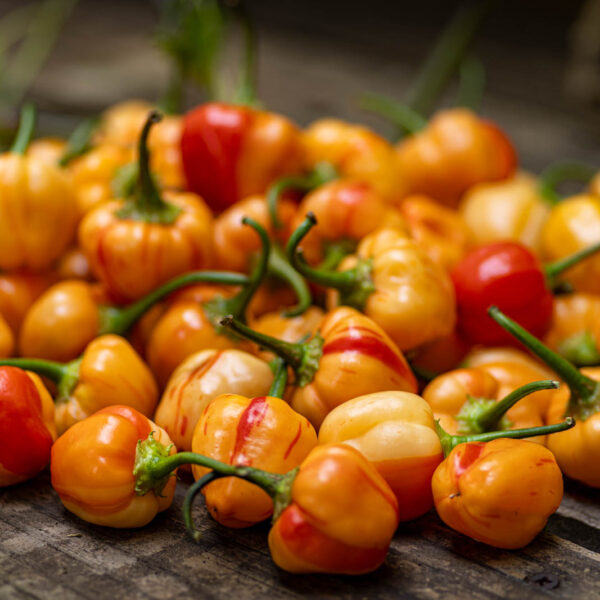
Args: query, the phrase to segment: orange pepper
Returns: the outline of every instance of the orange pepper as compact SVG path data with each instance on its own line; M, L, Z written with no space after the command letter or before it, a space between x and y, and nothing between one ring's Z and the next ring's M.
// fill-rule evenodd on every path
M192 444L192 451L232 465L253 467L267 470L272 473L283 474L299 466L309 453L317 444L317 435L308 420L297 413L284 401L272 395L252 398L232 393L227 393L219 396L206 406L195 429ZM234 478L224 478L212 483L203 489L207 508L214 519L223 525L236 528L247 527L269 518L273 512L273 503L268 494L251 483ZM192 469L196 480L208 473L210 469L193 465Z
M456 368L463 359L469 350L469 344L463 340L455 329L452 332L420 347L410 358L411 365L417 374L430 375L424 379L430 379L431 376Z
M327 263L335 268L345 253L353 251L357 243L368 234L383 226L392 228L396 227L404 231L407 227L399 212L384 201L371 185L363 181L344 178L324 184L306 195L299 206L292 224L292 229L299 227L308 213L315 214L317 223L302 240L301 248L309 264L317 264L327 257ZM333 252L336 252L337 262L331 262Z
M51 165L56 166L64 152L66 146L66 142L64 139L56 137L47 137L45 138L39 138L31 141L26 151L26 156L46 163Z
M324 420L319 431L319 444L344 443L358 450L368 459L390 486L397 499L400 521L407 521L425 514L433 505L431 478L435 469L442 460L442 449L435 429L433 415L430 407L422 398L412 393L396 391L383 391L351 399L331 411Z
M15 346L15 342L14 335L6 320L4 318L0 312L0 358L6 358L12 356L14 352Z
M467 190L462 198L459 210L476 244L484 244L496 241L513 240L520 242L538 254L541 250L541 234L544 223L551 209L550 204L540 193L538 180L530 174L518 171L512 178L497 182L480 183Z
M106 287L111 295L124 300L138 299L174 276L191 270L208 266L212 260L212 217L209 209L199 197L193 194L166 193L164 201L149 172L147 140L151 126L161 118L157 113L150 113L140 137L138 186L133 196L123 201L116 200L103 205L88 213L79 226L79 242L90 263L93 272Z
M557 296L554 301L554 313L550 329L545 337L545 343L551 348L578 366L596 365L600 364L600 296L592 294L579 293Z
M328 307L340 304L349 305L363 311L387 333L401 350L412 349L450 333L454 328L456 317L454 289L448 273L430 258L419 244L400 231L393 229L380 229L368 235L359 243L356 253L343 259L336 272L309 267L296 251L296 247L315 222L314 215L309 214L303 223L293 234L288 243L287 250L290 261L299 272L313 282L332 288L328 295Z
M118 402L129 405L147 416L153 415L158 399L158 390L152 374L146 365L124 338L113 335L105 335L97 338L88 345L80 358L68 363L22 358L0 360L0 365L11 365L26 369L47 377L55 383L57 387L55 418L58 432L62 433L75 423L82 420L102 408Z
M358 395L381 391L395 390L416 392L416 380L402 353L378 325L366 316L349 307L340 307L329 312L322 321L318 331L309 341L302 343L290 343L253 331L231 317L221 320L222 324L242 336L275 353L285 361L295 372L295 386L290 394L290 405L298 412L306 417L318 429L323 420L332 409Z
M555 456L564 474L589 486L600 488L600 399L600 367L579 370L567 360L551 350L519 325L499 311L496 307L491 307L490 316L556 372L566 385L553 393L545 419L551 424L559 422L567 415L577 420L574 428L549 437L548 447Z
M600 242L600 196L588 194L573 196L561 201L553 207L542 229L542 252L545 258L552 261L561 259ZM592 293L600 293L600 255L593 255L564 273L564 277L574 286L577 291Z
M78 279L90 282L94 280L87 258L80 248L74 245L70 249L66 250L60 258L56 266L56 275L61 280Z
M134 147L139 137L149 113L153 110L153 106L145 100L140 100L132 99L115 104L104 111L102 115L94 136L94 145L108 144L112 144L124 147Z
M425 129L399 143L396 149L397 157L395 174L405 188L404 195L419 193L429 195L445 205L455 207L466 190L477 183L502 180L511 176L516 167L517 159L513 145L502 131L491 122L481 119L469 110L456 108L438 112L429 122Z
M0 367L0 435L2 439L0 446L0 487L16 484L31 478L44 468L49 461L51 446L56 437L56 429L54 423L54 405L50 396L37 375L12 367Z
M74 237L77 216L75 200L68 177L60 168L42 160L24 155L33 131L35 116L33 106L23 109L18 135L10 151L0 155L0 269L14 270L20 268L26 268L36 271L46 270L62 253Z
M462 216L454 210L442 206L427 196L415 195L404 199L398 207L407 224L409 233L425 250L428 255L436 262L449 271L465 256L472 244L472 237ZM389 227L389 223L383 223L384 227Z
M527 367L531 371L532 381L536 379L550 378L554 372L531 355L523 351L513 347L496 347L476 346L468 353L462 362L462 366L467 368L484 366L493 363L504 363L522 365Z
M57 440L52 448L51 465L52 484L66 509L84 520L94 524L122 528L142 527L151 521L157 513L167 509L172 503L175 487L175 477L170 477L158 494L151 492L140 496L135 489L136 480L133 473L138 441L146 439L152 431L155 441L170 447L164 451L166 455L174 454L176 450L165 431L158 427L146 417L131 407L118 405L105 408L73 426Z
M594 177L591 179L589 186L589 191L592 195L599 196L600 196L600 173L599 173Z
M191 355L182 362L172 374L159 403L154 419L156 423L166 431L179 449L187 451L192 450L192 438L196 425L208 404L217 397L226 393L246 395L252 397L267 393L273 380L273 374L267 363L248 353L235 349L218 350L208 349Z
M322 119L311 124L303 133L306 165L310 169L323 162L331 163L341 176L368 183L385 202L394 202L400 198L403 190L402 181L398 176L394 148L384 139L366 127L347 123L334 119Z

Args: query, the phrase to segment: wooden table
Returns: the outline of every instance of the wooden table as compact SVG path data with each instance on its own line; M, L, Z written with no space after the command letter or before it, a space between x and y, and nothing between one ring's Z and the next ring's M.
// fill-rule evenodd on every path
M142 530L114 530L90 525L65 511L50 485L47 471L32 481L0 492L0 599L7 600L26 598L66 600L88 598L96 600L111 599L232 598L239 600L254 598L363 598L476 599L509 598L513 599L574 598L589 600L600 598L600 492L570 484L559 511L550 520L545 532L522 551L503 551L480 544L448 529L433 512L399 528L384 565L372 574L360 577L296 576L278 570L271 561L266 543L268 524L233 531L215 523L200 504L194 512L203 539L196 544L185 533L180 506L189 483L180 480L173 506Z

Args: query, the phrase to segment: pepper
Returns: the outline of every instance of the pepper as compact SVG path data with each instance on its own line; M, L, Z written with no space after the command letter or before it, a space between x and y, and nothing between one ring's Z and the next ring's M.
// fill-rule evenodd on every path
M534 334L540 336L544 335L550 326L553 307L552 287L555 278L572 265L600 249L600 243L543 267L536 256L524 246L516 242L507 241L487 244L474 249L452 270L452 278L455 286L458 310L458 330L469 342L490 345L511 343L512 337L488 318L487 309L492 302L515 318Z
M105 335L97 338L88 345L80 358L68 363L25 358L6 359L0 360L0 365L16 366L49 378L57 387L55 417L57 431L61 434L74 424L100 409L120 402L129 404L147 416L153 415L158 399L158 390L152 374L146 365L125 339L114 335Z
M438 426L445 459L437 468L432 479L432 488L436 509L441 519L452 528L474 539L499 548L514 549L523 547L530 543L543 528L549 516L555 512L561 503L563 492L562 474L551 451L539 444L520 439L506 439L549 434L549 440L575 425L568 417L564 422L556 425L460 437L449 435Z
M315 216L309 214L303 223L291 236L287 246L287 251L291 264L309 280L334 289L329 293L327 302L330 307L339 304L352 306L363 311L384 330L401 350L408 350L448 334L453 330L455 321L455 303L452 283L446 271L429 257L419 244L400 231L393 229L380 229L366 236L359 244L355 255L348 256L340 264L336 272L309 267L296 249L299 243L315 223Z
M283 393L285 386L285 377L283 381L274 381L274 388L265 396L251 398L233 393L222 394L206 406L194 432L192 447L193 451L228 464L238 466L248 466L267 470L272 473L284 474L298 467L317 444L317 435L309 421L297 413L285 402L276 396L277 392ZM268 494L251 483L234 478L223 478L203 488L207 508L215 520L228 527L238 528L251 526L270 517L273 513L273 503ZM211 471L207 468L193 465L192 469L195 479L199 479ZM284 377L287 369L282 362L282 372Z
M599 196L600 196L600 173L597 173L591 180L589 184L589 191L592 195Z
M389 485L398 500L399 521L408 521L424 514L434 505L431 489L431 478L434 471L442 460L442 451L430 406L419 396L408 392L396 391L382 391L351 399L335 408L326 416L319 431L319 444L343 443L356 449L367 458Z
M232 296L230 291L213 287L197 286L186 290L158 319L149 336L145 353L148 363L155 374L160 386L166 385L169 377L179 364L190 355L201 350L210 349L224 350L241 346L239 338L230 335L221 328L219 322L224 315L231 314L244 320L248 305L266 276L271 252L270 240L265 230L256 222L246 217L243 222L254 227L262 242L262 250L257 265L247 282L236 295Z
M351 124L335 119L322 119L311 124L302 134L306 168L313 169L317 164L328 163L333 166L340 176L369 184L373 189L385 202L392 203L401 197L402 187L401 180L398 176L394 149L386 140L364 126Z
M556 297L552 322L544 341L551 348L577 366L583 366L600 365L600 296L583 293L574 293Z
M306 214L310 213L315 216L317 223L302 240L301 248L308 263L314 265L326 260L327 267L334 269L344 256L355 250L357 243L368 234L384 226L406 230L406 225L399 212L383 200L370 184L362 181L343 178L325 184L306 195L299 206L291 225L292 231L302 225Z
M481 367L496 363L505 363L512 373L517 372L513 365L524 366L528 368L534 377L530 381L552 377L553 371L530 354L523 351L515 347L495 347L475 346L463 359L461 366L466 368L477 367Z
M64 139L57 137L47 137L45 138L39 138L31 141L26 150L26 156L53 165L57 164L65 149L66 143Z
M184 452L167 458L166 448L150 438L140 444L136 467L137 489L140 494L149 492L160 493L172 470L182 464L200 465L212 471L197 481L189 490L184 503L184 517L188 530L194 539L200 538L192 522L191 511L194 498L204 486L221 477L235 476L258 485L273 498L274 511L272 527L269 534L269 548L274 562L282 569L295 573L317 573L362 574L376 569L383 561L398 523L397 501L389 486L372 465L356 450L346 445L333 444L315 447L297 468L283 475L269 472L249 466L232 466L198 454Z
M595 367L579 370L571 363L547 347L518 324L504 314L496 307L490 307L489 312L491 317L556 372L566 385L553 394L546 416L546 421L551 424L557 423L566 416L575 418L577 422L573 429L550 437L547 444L565 475L596 488L600 487L600 437L597 433L600 427L600 368Z
M558 203L552 210L546 221L542 230L542 254L548 260L563 260L571 254L583 250L591 245L600 243L600 196L587 194L570 197ZM565 272L564 276L573 286L577 291L591 293L600 293L600 260L599 256L593 256Z
M77 279L85 281L92 282L94 278L92 273L86 256L78 246L72 246L70 249L66 250L60 258L56 266L55 272L59 280L64 280Z
M0 358L4 358L12 356L14 351L15 346L15 342L14 335L6 320L4 318L0 312Z
M289 396L292 408L307 418L318 429L324 418L332 409L356 396L379 391L395 390L416 392L416 380L402 353L380 327L368 317L349 307L340 307L329 312L323 320L317 333L306 342L298 343L286 342L252 330L232 317L223 318L221 324L284 359L295 373L294 387Z
M249 280L246 276L235 273L208 271L197 271L176 278L159 287L143 298L124 307L111 305L106 291L99 286L82 281L74 280L60 282L51 287L32 304L26 315L21 328L18 341L20 354L24 356L63 361L75 359L93 339L99 335L111 333L125 335L138 320L158 302L180 288L201 282L209 282L234 285L243 284Z
M88 522L100 525L122 528L142 527L148 523L160 512L168 508L172 503L175 487L175 477L170 478L158 494L153 491L139 496L135 491L135 478L133 473L138 441L146 438L152 433L156 443L164 444L165 455L174 454L176 450L165 431L133 408L119 405L106 407L76 424L63 434L52 447L51 460L52 485L66 509Z
M202 196L215 212L219 212L250 195L264 193L272 182L284 175L301 171L302 149L299 129L283 116L249 107L223 103L209 102L191 110L184 116L181 143L183 168L189 189Z
M273 375L267 363L248 353L235 349L218 350L208 349L193 354L183 361L172 374L162 396L153 421L166 431L180 450L188 451L192 449L192 438L196 425L207 406L216 398L226 393L255 396L267 393L273 380Z
M134 147L138 140L146 120L153 107L148 101L132 99L114 104L103 112L93 138L94 145L109 144L124 147Z
M50 450L53 442L56 438L56 431L54 423L54 407L52 399L37 376L13 367L0 367L0 434L2 441L0 445L0 488L24 481L34 476L46 466L50 459Z
M90 263L92 270L113 296L123 300L136 300L176 275L192 270L208 266L212 260L212 217L208 208L200 198L192 194L181 194L166 192L163 199L149 171L148 135L153 124L162 119L158 113L153 112L148 117L139 140L139 170L136 190L132 196L122 201L117 200L104 204L88 213L81 222L79 229L79 242Z
M398 207L407 224L409 233L425 250L432 259L446 269L451 270L465 255L472 244L472 237L463 218L457 211L444 207L427 196L419 195L415 195L404 198ZM386 222L385 226L390 227Z
M0 269L12 270L22 268L38 271L47 270L69 244L74 236L76 224L76 204L68 178L58 167L37 158L29 157L25 153L33 132L35 120L35 110L30 104L22 109L19 131L10 151L0 156Z
M452 332L420 347L409 356L411 366L416 374L428 381L435 377L437 373L442 373L448 371L457 367L469 351L470 345L462 339L455 329Z

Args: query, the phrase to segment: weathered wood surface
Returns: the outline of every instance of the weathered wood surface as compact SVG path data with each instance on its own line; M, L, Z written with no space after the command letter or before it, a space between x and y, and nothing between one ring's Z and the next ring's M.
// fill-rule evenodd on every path
M571 485L558 513L551 518L546 530L531 545L520 551L500 551L472 541L448 529L433 512L399 529L384 565L374 573L363 577L295 576L280 571L270 561L267 543L268 524L244 530L229 530L215 523L200 504L194 511L203 538L196 544L185 533L180 509L187 482L179 481L177 497L171 508L142 530L114 530L89 525L65 511L50 486L47 472L31 482L0 492L0 599L7 600L25 598L68 600L82 598L104 599L235 598L239 600L262 597L274 599L296 597L335 598L502 599L578 598L589 600L600 598L600 493Z

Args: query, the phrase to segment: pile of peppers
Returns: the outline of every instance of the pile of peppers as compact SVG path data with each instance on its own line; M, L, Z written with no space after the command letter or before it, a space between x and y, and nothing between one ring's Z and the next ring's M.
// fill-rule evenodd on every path
M176 486L192 481L182 506L186 529L198 541L194 514L199 493L210 516L224 527L243 528L271 519L268 544L275 565L291 573L363 574L381 566L393 539L402 545L402 524L435 510L447 527L496 548L519 549L535 539L562 501L564 477L598 489L600 481L600 175L578 164L556 163L537 176L520 170L514 144L500 127L462 105L430 114L425 97L417 93L404 105L379 98L374 107L402 128L403 137L394 144L362 125L326 118L301 128L285 117L251 103L209 101L183 114L164 115L148 102L130 100L111 107L68 139L34 138L35 107L24 105L13 146L0 157L0 486L17 485L50 466L52 485L65 509L84 521L107 527L140 528L172 505ZM581 193L563 199L558 185L570 178L585 182ZM457 68L445 54L446 70Z

